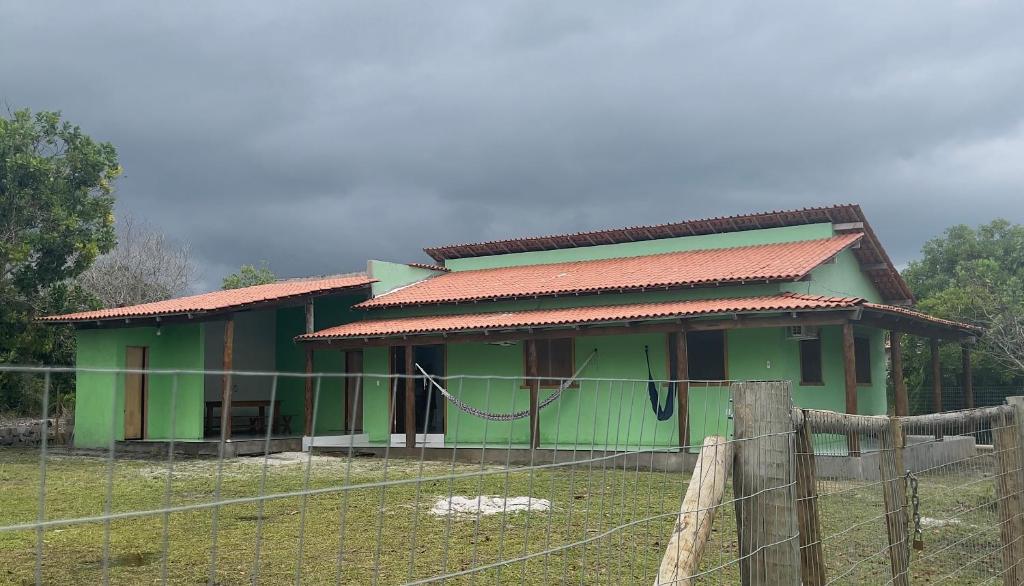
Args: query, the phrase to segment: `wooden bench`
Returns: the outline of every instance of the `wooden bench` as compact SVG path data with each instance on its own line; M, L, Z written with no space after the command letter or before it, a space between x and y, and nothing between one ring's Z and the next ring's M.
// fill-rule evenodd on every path
M237 429L234 423L237 418L250 433L262 433L266 431L268 422L267 411L271 405L271 400L241 400L231 402L232 412L237 408L254 408L258 411L256 416L232 416L232 428ZM222 408L222 401L205 401L205 427L213 432L221 429L221 416L214 416L214 411ZM291 415L280 415L280 401L274 401L273 416L273 432L285 434L291 434Z

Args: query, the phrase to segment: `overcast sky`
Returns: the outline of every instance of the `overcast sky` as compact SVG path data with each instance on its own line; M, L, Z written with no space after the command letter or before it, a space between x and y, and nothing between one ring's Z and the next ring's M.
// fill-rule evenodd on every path
M201 264L202 287L217 287L220 278L243 263L266 260L280 277L363 270L366 258L423 262L422 246L838 203L858 202L899 265L915 257L923 242L953 223L981 223L999 216L1024 223L1024 2L825 2L461 2L64 2L0 1L0 101L12 108L56 109L96 138L115 143L126 172L117 189L117 209L151 221L178 240L191 243Z

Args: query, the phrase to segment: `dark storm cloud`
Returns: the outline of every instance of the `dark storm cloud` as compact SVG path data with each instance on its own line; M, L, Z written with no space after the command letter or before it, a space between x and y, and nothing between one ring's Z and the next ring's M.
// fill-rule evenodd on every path
M843 202L860 202L898 263L913 257L923 241L952 223L986 221L998 215L1024 222L1024 99L1024 4L968 1L904 3L680 3L642 4L581 2L345 3L3 3L0 22L0 98L13 107L59 109L93 135L117 144L127 173L119 188L119 209L143 216L195 246L209 286L238 264L266 259L280 275L297 275L362 269L366 258L419 260L426 245Z

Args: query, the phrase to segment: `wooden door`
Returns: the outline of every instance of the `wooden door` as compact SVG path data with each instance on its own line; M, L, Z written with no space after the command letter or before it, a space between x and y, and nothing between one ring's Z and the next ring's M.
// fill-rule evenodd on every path
M126 440L144 438L144 422L145 398L147 387L147 375L140 373L129 373L125 373L124 436ZM126 369L145 369L147 365L147 349L143 347L126 347Z

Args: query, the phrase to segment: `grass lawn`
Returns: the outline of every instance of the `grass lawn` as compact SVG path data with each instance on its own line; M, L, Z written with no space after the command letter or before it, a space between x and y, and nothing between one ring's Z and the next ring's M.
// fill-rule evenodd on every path
M205 584L216 549L215 579L221 584L251 584L255 573L264 584L294 583L297 575L308 584L397 584L462 571L588 539L586 544L448 580L455 584L527 583L652 583L688 479L681 474L644 472L596 463L591 467L509 472L489 466L487 475L362 488L307 497L295 496L265 502L262 517L255 502L171 513L166 518L160 514L110 522L109 579L116 584L159 583L165 570L171 584ZM921 487L922 514L932 520L926 531L926 549L913 564L915 576L958 584L980 583L997 573L1000 566L993 487L990 477L954 476L923 477ZM821 484L821 516L829 578L844 584L879 583L890 579L880 486L831 481ZM381 459L359 458L352 460L317 457L308 473L304 461L279 462L267 467L266 494L341 486L347 475L353 485L415 478L421 473L417 461L391 460L385 473ZM55 520L103 514L109 468L105 459L79 455L52 455L47 462L46 518ZM44 532L43 578L46 583L96 584L103 578L105 525L97 521L54 528ZM0 526L34 522L38 512L39 464L35 451L0 450ZM159 460L115 460L113 467L113 512L159 509L166 503L167 463ZM551 511L450 519L429 514L437 498L449 495L531 495L554 503ZM737 584L735 525L731 504L721 508L703 564L708 573L700 583ZM217 485L218 462L206 460L182 460L175 463L169 501L174 506L210 503ZM35 531L0 532L0 584L32 583L35 569ZM221 498L239 498L259 495L263 469L262 458L239 458L223 463ZM422 476L447 476L453 472L451 463L424 463ZM480 466L455 465L454 474L478 473ZM210 535L216 514L216 548Z

